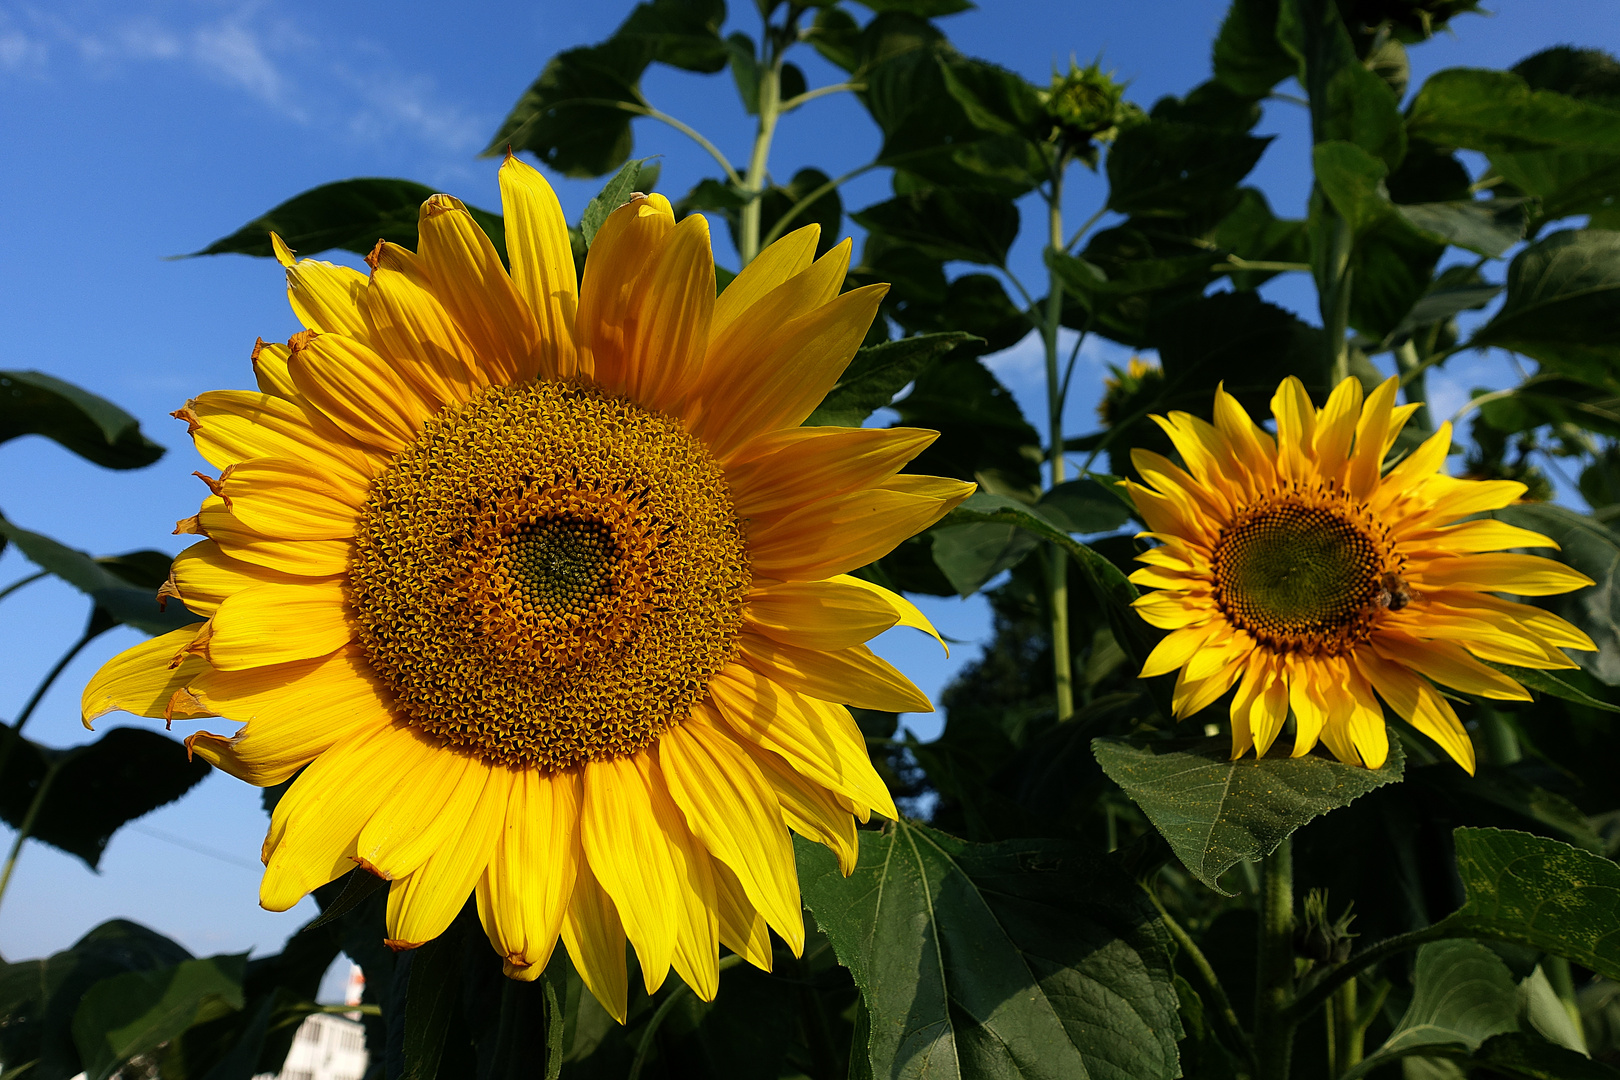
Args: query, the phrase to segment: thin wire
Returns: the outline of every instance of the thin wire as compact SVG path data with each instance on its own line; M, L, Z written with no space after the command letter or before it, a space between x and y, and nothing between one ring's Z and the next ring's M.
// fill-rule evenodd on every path
M262 865L218 850L140 823L131 823L128 828L147 836L235 866L257 872L263 871Z

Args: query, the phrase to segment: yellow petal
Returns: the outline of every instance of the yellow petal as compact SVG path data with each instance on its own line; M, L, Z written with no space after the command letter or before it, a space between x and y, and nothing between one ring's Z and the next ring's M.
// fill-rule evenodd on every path
M712 1001L718 991L718 923L714 863L704 845L691 833L665 782L663 771L653 754L640 754L635 761L650 794L654 814L662 829L676 872L676 906L669 912L675 924L675 941L670 964L701 1000ZM649 995L657 987L648 986Z
M399 880L422 867L433 854L452 841L481 799L493 768L480 758L446 746L434 737L423 734L420 754L408 773L409 783L401 784L376 810L357 840L356 858L379 876ZM496 767L494 771L505 774L509 771Z
M626 308L623 331L621 383L613 383L598 360L596 378L609 392L623 393L651 410L674 413L701 369L708 340L710 319L715 300L714 266L707 223L703 216L693 213L676 226Z
M578 771L566 770L545 774L535 770L520 770L513 775L512 795L501 836L485 874L488 915L483 925L511 967L531 970L537 975L546 966L558 939L582 859L579 836L580 782Z
M785 823L796 833L829 848L837 856L841 873L846 877L854 872L858 855L858 839L855 817L836 800L828 789L797 771L780 755L762 746L744 741L743 746L775 793ZM703 705L693 710L704 709L713 722L719 722L718 714ZM862 814L862 821L870 816Z
M1473 773L1475 765L1474 751L1469 736L1449 703L1427 682L1400 664L1389 662L1371 650L1359 650L1353 657L1356 666L1390 707L1420 731L1433 739L1468 772ZM1382 759L1375 760L1358 737L1358 747L1371 768L1381 767Z
M325 540L353 538L357 526L360 507L366 498L366 490L350 488L308 463L282 458L258 458L228 467L219 479L219 492L231 512L246 526L267 536L290 540Z
M578 863L576 884L563 922L562 937L569 954L586 987L616 1021L622 1024L626 1022L628 982L625 952L626 934L614 903L598 883L587 859L581 858Z
M725 470L739 518L778 514L823 498L877 485L890 477L937 438L938 432L909 428L867 428L811 427L772 432L745 445Z
M578 305L577 278L566 220L554 191L539 172L508 153L499 174L513 287L528 305L537 323L540 378L572 378L578 371L573 336Z
M1514 548L1537 547L1558 549L1558 545L1548 537L1536 532L1491 519L1481 519L1443 528L1431 528L1415 534L1405 536L1397 545L1397 550L1404 554L1420 551L1429 551L1451 553L1472 553Z
M891 818L898 817L891 797L872 765L863 738L846 708L784 687L744 665L732 663L710 683L715 712L743 739L780 755L799 774L865 808L869 808Z
M1444 641L1424 641L1403 633L1381 630L1373 635L1369 643L1378 655L1389 662L1407 667L1442 684L1464 692L1500 700L1531 700L1530 694L1513 679L1472 659L1459 645Z
M1214 402L1214 426L1251 477L1257 482L1261 482L1275 472L1276 447L1272 437L1257 426L1236 399L1224 390L1224 386L1218 386Z
M777 325L764 324L753 311L736 325L730 335L739 337L734 364L722 364L714 354L704 372L700 416L693 429L721 460L762 433L800 425L834 386L862 342L888 285L870 285L845 293L806 314Z
M296 585L266 584L235 593L221 604L195 643L211 664L222 669L237 670L328 655L349 642L354 632L341 583L313 581Z
M603 223L594 240L582 280L576 327L576 339L585 371L603 386L622 387L630 381L626 338L647 287L645 280L661 255L675 227L672 209L664 196L655 194L634 199L613 211Z
M1314 443L1318 474L1327 479L1341 479L1350 455L1357 423L1362 411L1363 389L1358 379L1351 377L1343 380L1331 393L1328 401L1318 415Z
M785 515L756 521L750 535L751 561L756 575L784 580L816 580L847 573L888 553L903 540L934 524L976 490L973 484L943 478L897 475L874 487L819 499Z
M174 415L185 420L198 451L209 463L220 469L248 460L263 457L291 458L313 463L321 473L336 476L349 483L364 486L387 462L373 450L365 448L292 401L266 394L243 391L210 391L192 399Z
M381 729L361 729L322 754L300 774L275 807L265 847L266 871L260 886L260 905L271 911L286 911L312 890L354 869L355 840L374 810L404 778L403 769L419 758L419 734L406 724L397 724Z
M863 645L832 651L804 648L779 642L745 631L737 638L744 661L776 682L804 694L861 708L897 712L933 712L932 703L910 680Z
M201 533L217 543L222 552L231 558L298 577L327 577L347 573L352 543L346 540L294 541L270 539L249 528L225 508L223 499L216 496L206 499L198 516L180 524L195 527L175 529L177 534L187 532Z
M354 439L392 455L413 443L425 420L436 411L416 388L410 385L386 361L362 342L333 333L315 336L294 352L288 367L303 397L315 408Z
M735 872L751 903L790 945L803 940L801 906L792 847L773 790L732 736L710 725L702 713L694 713L691 720L670 729L660 742L657 755L670 791L690 830L716 859Z
M140 716L163 717L173 695L207 666L200 657L180 654L189 648L205 623L199 622L150 639L123 651L105 663L88 682L81 696L82 719L88 729L94 719L113 711L126 711Z
M755 305L790 279L799 275L811 265L820 235L820 224L810 224L785 235L762 251L735 278L716 301L711 327L711 337L718 337Z
M1271 401L1271 409L1276 422L1279 471L1288 479L1304 480L1313 469L1307 466L1315 440L1316 410L1300 380L1290 375L1280 384Z
M649 993L661 985L668 971L675 947L681 876L665 828L655 812L651 792L635 762L625 757L594 761L583 766L584 788L581 828L584 853L598 882L614 903L629 940L635 946Z
M388 695L356 647L349 646L327 657L241 671L206 669L187 681L186 688L207 710L246 725L229 739L201 731L186 739L187 749L237 778L263 787L280 783L309 762L358 730L386 728L394 721Z
M438 847L421 867L404 879L396 880L390 888L386 911L387 945L395 949L416 947L441 935L455 919L487 867L496 846L510 796L513 775L510 770L477 763L488 775L475 804L458 820L451 841Z
M1191 658L1217 631L1217 627L1206 623L1173 631L1158 643L1146 660L1139 677L1148 678L1164 674L1184 666Z
M381 243L371 256L374 267L370 282L361 299L372 347L387 360L432 403L442 406L466 402L490 381L465 335L434 294L426 269L416 255L395 244Z
M772 970L773 956L768 927L764 919L752 905L737 878L723 863L717 861L713 864L716 892L719 942L761 970L768 972Z
M1173 630L1204 623L1216 615L1216 609L1207 596L1184 596L1166 592L1156 592L1144 596L1133 602L1132 609L1150 625L1160 629Z
M513 286L492 244L461 201L441 193L423 202L419 218L419 255L428 272L436 296L461 329L495 383L504 384L533 379L540 373L539 333L533 313Z
M1378 484L1393 418L1394 402L1399 380L1392 377L1382 382L1366 400L1356 430L1354 450L1349 462L1346 488L1354 498L1365 500L1373 494Z
M160 596L172 596L181 600L191 612L201 616L211 616L227 596L261 584L298 584L309 579L298 575L287 574L227 557L214 540L204 540L182 551L172 562L169 581L160 592Z
M286 344L270 343L258 338L251 354L250 360L259 390L264 393L290 400L297 397L296 388L292 382L287 366L290 350Z
M1485 590L1527 596L1553 595L1594 584L1591 578L1561 563L1543 557L1509 553L1484 553L1434 561L1408 577L1429 587Z
M809 649L836 650L863 643L897 624L900 617L894 606L877 594L845 582L859 579L837 578L823 581L774 583L753 589L743 610L748 627L777 641Z
M1288 687L1289 703L1295 718L1295 741L1291 757L1301 757L1315 746L1328 722L1329 714L1320 685L1324 677L1318 665L1308 658L1299 658L1294 662Z
M277 254L283 256L288 288L288 299L299 321L308 329L324 332L335 332L363 338L365 327L358 309L358 296L367 281L365 275L351 268L311 259L292 261L289 253L283 244Z

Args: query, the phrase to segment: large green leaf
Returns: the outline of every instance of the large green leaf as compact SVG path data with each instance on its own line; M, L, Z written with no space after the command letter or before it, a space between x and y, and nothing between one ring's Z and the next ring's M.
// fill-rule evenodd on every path
M984 61L957 56L940 59L945 85L974 125L986 131L1038 140L1044 138L1053 126L1053 121L1047 113L1036 88L1017 73Z
M975 845L905 820L877 832L863 832L857 870L846 880L824 847L796 840L804 899L861 990L870 1026L869 1058L873 1076L889 1078L1171 1078L1179 1075L1175 1043L1181 1033L1165 934L1143 894L1124 874L1074 844L1060 841L1017 841Z
M1313 142L1342 141L1353 143L1382 160L1392 170L1399 166L1406 152L1407 136L1393 88L1378 74L1368 68L1358 56L1338 4L1330 0L1280 0L1277 39L1296 62L1296 73L1310 100Z
M1523 238L1527 220L1528 200L1521 198L1495 198L1497 199L1403 205L1395 208L1408 224L1449 244L1491 257L1499 257Z
M1109 180L1109 208L1124 214L1179 216L1200 211L1227 197L1252 170L1272 139L1224 129L1155 119L1123 131L1107 155L1106 169Z
M811 426L859 426L877 409L889 405L896 393L912 382L933 362L959 345L974 340L971 335L959 331L915 336L860 349L838 381L805 423Z
M975 356L953 353L920 373L911 392L893 404L900 425L938 431L941 436L908 464L907 471L975 481L994 491L1032 495L1040 490L1040 437L1028 423L1010 391Z
M1501 309L1469 342L1473 345L1494 345L1519 351L1542 362L1544 369L1559 371L1611 389L1620 385L1615 362L1620 358L1620 233L1598 230L1559 231L1527 247L1514 258L1508 271L1506 299Z
M486 154L528 150L549 166L569 176L597 176L615 170L630 157L633 146L631 120L642 107L638 82L653 57L645 41L613 38L601 44L567 50L552 57L533 84L524 92L492 139Z
M980 192L931 189L925 193L898 197L852 214L852 219L864 227L904 242L938 259L955 260L998 266L1002 265L1019 228L1018 208L1009 200Z
M156 595L157 584L148 584L128 566L120 566L111 560L99 560L40 534L23 529L0 517L0 536L11 541L31 561L71 584L96 602L103 629L122 622L153 635L170 632L199 620L174 599L161 606ZM132 585L131 580L142 580L144 587Z
M333 249L341 249L367 255L381 239L415 250L418 245L418 223L421 204L435 193L435 189L413 181L394 178L359 178L325 184L292 197L229 235L196 252L194 256L230 253L267 257L274 255L269 233L276 232L291 249L307 257ZM504 222L500 215L469 206L468 210L491 239L498 251L504 251Z
M961 596L969 596L1002 571L1013 567L1038 546L1038 536L1023 526L998 523L976 523L943 526L930 531L934 560ZM1085 478L1064 483L1047 491L1026 511L1057 530L1073 533L1098 533L1118 529L1129 519L1129 511L1096 480ZM1006 507L1001 496L975 493L963 506L970 511L984 509L992 511Z
M0 370L0 443L26 434L42 434L91 462L113 469L141 468L156 461L166 450L140 432L138 420L109 401L69 383L37 371Z
M1247 97L1257 99L1265 97L1277 83L1297 74L1296 60L1282 47L1278 39L1279 0L1235 0L1228 9L1213 47L1213 62L1215 78L1234 91Z
M1269 854L1288 836L1314 818L1347 805L1368 792L1401 779L1405 760L1398 741L1391 740L1389 760L1378 770L1343 764L1319 752L1289 758L1289 748L1278 742L1265 759L1230 759L1230 738L1221 736L1205 739L1098 738L1091 744L1104 771L1133 799L1168 842L1185 867L1204 884L1224 893L1218 882L1221 875L1241 859L1257 860Z
M1357 237L1363 236L1392 212L1393 208L1384 182L1390 172L1386 163L1354 143L1340 140L1318 142L1312 149L1314 171L1318 184L1339 216L1347 222Z
M1593 676L1610 685L1620 685L1620 536L1593 518L1551 503L1526 503L1495 511L1490 516L1544 534L1559 545L1558 550L1539 552L1563 562L1593 579L1596 585L1546 599L1547 606L1585 631L1599 648L1596 652L1569 650L1567 654Z
M616 31L611 40L629 41L644 45L654 61L689 71L710 74L720 71L728 61L728 50L717 32L727 16L724 0L650 0L637 5Z
M1410 107L1407 124L1410 135L1441 146L1461 147L1490 153L1544 150L1582 150L1612 153L1620 142L1620 111L1547 90L1532 90L1522 77L1511 72L1461 68L1439 71L1427 80Z
M133 1056L152 1052L194 1025L242 1008L247 957L246 953L183 961L172 967L156 970L126 972L95 983L81 999L72 1023L73 1036L89 1080L105 1080Z
M1457 870L1467 895L1462 907L1436 926L1437 935L1506 941L1562 956L1610 979L1620 978L1620 865L1606 858L1548 838L1499 829L1459 828L1454 832Z
M1517 987L1505 963L1490 948L1473 941L1457 940L1426 943L1418 952L1413 982L1414 992L1409 1006L1387 1041L1347 1074L1345 1080L1352 1080L1394 1060L1442 1047L1474 1051L1489 1037L1519 1031Z
M178 944L150 929L125 920L110 920L90 930L71 947L47 958L0 964L0 1018L0 1059L9 1069L34 1063L31 1075L66 1079L83 1069L72 1035L72 1020L86 991L98 981L127 972L160 969L190 960L190 954Z
M183 796L208 773L210 767L200 759L192 761L181 743L151 730L115 727L91 743L65 750L45 748L14 732L9 725L0 725L0 817L14 828L19 827L49 769L56 769L30 835L81 859L94 870L114 832L128 822Z

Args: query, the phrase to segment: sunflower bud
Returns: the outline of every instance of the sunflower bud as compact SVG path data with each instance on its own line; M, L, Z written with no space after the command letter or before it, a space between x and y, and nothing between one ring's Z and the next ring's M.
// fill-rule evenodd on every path
M1122 130L1143 121L1145 116L1140 108L1124 99L1125 84L1115 82L1112 73L1104 73L1096 62L1082 69L1072 61L1068 74L1054 73L1049 90L1039 92L1045 109L1057 129L1057 137L1075 149L1088 161L1095 162L1096 144L1111 143Z
M1327 912L1327 891L1313 888L1306 896L1303 906L1303 916L1295 930L1295 951L1300 956L1315 962L1341 964L1350 957L1353 939L1357 936L1348 929L1354 918L1349 905L1337 919L1329 919Z
M1112 375L1104 378L1104 395L1097 405L1098 416L1105 427L1113 427L1155 400L1163 389L1163 371L1155 364L1133 355L1124 370L1109 364Z

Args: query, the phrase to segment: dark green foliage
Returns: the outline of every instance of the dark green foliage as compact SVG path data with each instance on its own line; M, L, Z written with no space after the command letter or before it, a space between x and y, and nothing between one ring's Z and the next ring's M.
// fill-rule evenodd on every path
M113 469L136 469L154 463L166 451L140 432L138 420L109 401L49 375L35 371L0 371L0 443L28 434L41 434L91 462Z
M418 222L421 203L435 193L434 189L409 180L386 178L362 178L326 184L297 195L192 255L237 253L269 258L273 253L270 233L275 231L292 250L307 258L332 249L340 249L367 255L381 239L415 250L418 245ZM471 206L467 209L490 236L498 251L504 251L504 228L501 216Z
M128 822L183 796L208 773L210 767L201 760L191 760L180 742L158 733L138 728L113 728L93 742L66 750L44 748L16 734L9 725L0 728L0 818L15 828L22 824L41 785L51 778L30 835L75 856L94 870L114 832Z

